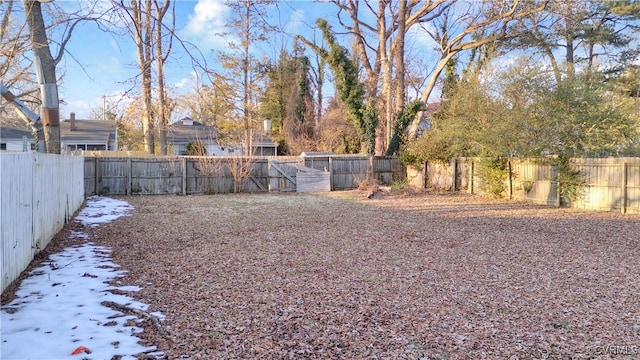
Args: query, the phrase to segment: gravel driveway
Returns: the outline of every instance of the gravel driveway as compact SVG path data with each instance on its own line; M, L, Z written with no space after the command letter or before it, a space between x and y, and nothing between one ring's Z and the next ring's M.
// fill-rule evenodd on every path
M144 290L129 294L167 316L163 323L171 339L162 337L149 325L142 336L172 359L259 358L475 359L486 358L640 358L640 216L535 206L492 200L476 196L427 193L407 195L377 194L372 200L359 190L312 195L290 194L251 194L204 196L148 196L123 198L136 208L132 215L95 229L99 244L112 246L113 261L129 271L123 283L141 286Z

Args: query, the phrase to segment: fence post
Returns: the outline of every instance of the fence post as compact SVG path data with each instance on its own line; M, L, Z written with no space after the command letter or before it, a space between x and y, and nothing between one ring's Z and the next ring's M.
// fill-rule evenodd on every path
M457 187L457 158L453 158L451 162L452 170L453 174L452 181L453 181L451 189L452 191L456 191L457 190L456 185Z
M427 161L425 161L423 165L424 179L424 183L423 189L427 189L430 184L431 180L428 176L429 172L429 162Z
M428 182L427 174L428 174L427 170L428 162L426 161L422 164L421 171L422 173L421 190L423 190L427 188Z
M186 157L182 156L181 160L182 170L182 195L186 195L187 193L187 164Z
M99 186L99 178L100 174L99 165L99 159L96 155L96 157L94 157L94 163L95 169L94 174L95 172L94 185L95 183L94 188L95 195L100 195Z
M508 195L509 200L512 200L513 196L513 191L512 172L512 167L511 160L508 160L507 167L508 165Z
M472 158L471 157L469 169L470 173L469 178L468 184L469 182L469 188L468 190L469 194L473 194L474 178L474 159Z
M558 167L556 163L555 167L556 177L556 198L557 196L556 202L556 206L559 207L561 206L561 194L560 187L561 185L559 179Z
M268 183L267 191L272 193L271 178L272 160L267 160L267 185ZM279 175L277 178L278 184L280 184Z
M126 193L127 195L131 195L132 189L132 162L131 157L128 157L127 160L127 169L128 173L127 174L127 178Z
M333 171L332 156L328 156L328 164L330 176L330 190L332 191L334 190L334 186L333 182L334 176Z
M622 191L622 196L621 213L625 214L627 209L626 210L627 197L628 195L627 190L628 186L627 167L627 163L623 161L622 168L623 172Z

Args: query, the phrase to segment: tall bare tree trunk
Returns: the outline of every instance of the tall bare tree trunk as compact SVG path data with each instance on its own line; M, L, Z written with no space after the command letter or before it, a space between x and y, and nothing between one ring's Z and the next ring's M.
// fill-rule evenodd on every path
M145 140L145 148L149 154L155 154L155 136L154 132L155 114L153 110L151 89L152 83L151 69L152 55L152 48L151 39L152 35L151 18L151 0L145 0L145 15L146 13L144 24L144 45L143 80L143 92L144 104L143 108L146 119L145 123L147 128L143 125L143 129Z
M567 14L564 20L565 21L566 37L566 49L565 58L567 66L567 77L570 82L573 82L575 75L575 68L574 61L575 63L574 50L574 38L573 29L571 29L571 25L573 20L570 6L567 9Z
M405 46L405 36L406 12L407 0L399 0L398 5L398 14L397 18L398 24L397 36L394 42L394 47L396 74L396 79L395 83L396 89L396 104L395 111L396 113L404 108L406 94L405 83L405 64L404 60Z
M252 155L251 151L252 147L251 145L252 137L251 131L250 94L251 89L249 69L250 65L249 51L250 35L250 18L251 14L250 11L251 1L245 1L245 15L244 32L242 41L243 51L242 67L243 75L243 129L245 149L245 155Z
M420 100L426 104L431 94L435 87L438 78L446 66L448 62L457 52L452 52L442 57L436 66L436 67L431 75L427 84L421 96ZM413 120L410 125L408 131L408 135L409 139L413 139L417 137L419 128L420 121L424 111L420 111Z
M145 0L144 11L142 8L142 4L141 0L131 0L131 15L134 25L134 36L137 50L138 60L141 72L142 82L143 110L142 108L143 132L145 150L152 155L155 153L154 122L154 117L152 105L151 84L152 86L151 75L151 64L152 60L151 41L152 32L151 27L151 0Z
M156 0L154 0L154 4L156 13L155 32L155 40L156 60L158 95L158 114L160 122L159 136L160 148L160 154L166 156L168 151L167 142L167 135L169 123L169 111L167 104L164 79L164 58L162 42L162 20L168 9L170 4L170 0L166 0L161 8Z
M385 9L387 5L387 1L380 1L378 11L379 11L378 22L378 34L379 48L378 48L381 66L383 72L382 85L382 91L384 99L385 134L383 146L376 147L383 151L390 144L391 138L393 118L393 112L392 83L392 62L389 58L393 55L387 49L387 41L388 35L386 27Z
M61 150L60 145L60 120L59 111L58 90L56 80L56 63L52 56L48 43L40 1L23 0L27 21L30 31L34 55L34 61L37 76L40 87L42 103L42 118L46 152L51 153L59 154Z

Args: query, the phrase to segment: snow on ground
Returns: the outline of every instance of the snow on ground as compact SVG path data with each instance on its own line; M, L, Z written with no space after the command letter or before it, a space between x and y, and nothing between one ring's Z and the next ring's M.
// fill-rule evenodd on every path
M87 242L81 245L69 247L61 252L52 255L38 268L31 271L30 276L22 281L14 301L2 307L0 313L0 359L109 359L119 355L126 359L142 352L151 352L156 349L138 345L139 338L135 335L143 330L137 326L130 326L141 320L133 316L127 316L120 312L100 304L106 300L145 311L149 307L124 295L114 294L110 290L137 291L135 287L115 287L108 284L111 280L123 276L124 272L111 261L109 248ZM86 226L95 227L127 214L133 207L124 201L96 196L87 199L86 205L75 218ZM80 345L89 348L87 352L71 355ZM74 232L73 237L88 238L87 234Z
M125 216L129 211L135 208L125 201L111 198L97 196L93 196L88 198L84 208L81 210L75 218L75 220L81 222L84 226L96 227L101 224L110 222L122 216Z

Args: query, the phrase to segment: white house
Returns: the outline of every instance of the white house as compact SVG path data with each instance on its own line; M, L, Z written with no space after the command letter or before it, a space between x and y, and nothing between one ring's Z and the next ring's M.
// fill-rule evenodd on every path
M72 112L70 118L60 122L60 131L61 151L118 150L117 135L117 125L115 121L103 120L81 120L75 119L75 115ZM0 126L0 150L13 151L29 151L35 149L34 142L34 138L30 128L24 121L16 116L12 117L3 117ZM43 139L39 139L39 140L44 147Z
M168 126L168 140L170 152L174 155L187 155L187 147L189 143L194 143L199 142L204 145L206 151L206 155L224 156L225 155L235 155L235 149L232 147L219 145L217 141L217 136L214 127L205 125L194 120L188 117L186 117Z

